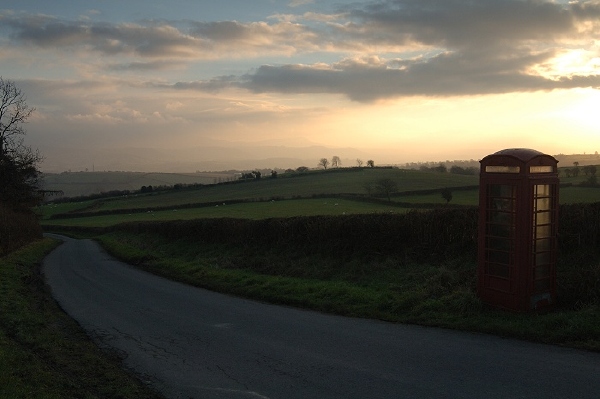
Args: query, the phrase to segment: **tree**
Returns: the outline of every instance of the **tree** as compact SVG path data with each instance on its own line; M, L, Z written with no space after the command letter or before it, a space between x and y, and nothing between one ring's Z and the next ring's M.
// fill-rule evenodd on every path
M367 162L367 166L372 168L376 165L374 165L374 161L372 160L368 160Z
M436 167L431 169L439 173L446 173L447 171L447 170L446 166L442 163L441 163Z
M321 158L318 164L318 166L324 167L322 168L326 170L329 165L329 160L326 158Z
M12 153L22 145L22 136L26 135L23 125L31 115L34 109L28 106L24 95L14 82L0 78L0 159L6 155Z
M34 109L28 106L21 91L14 82L5 80L0 76L0 256L42 236L41 228L32 207L41 203L42 195L39 189L40 183L40 173L37 166L41 159L40 154L24 144L23 139L25 132L23 125L31 115Z
M453 174L466 175L476 175L477 173L477 169L473 167L465 167L465 168L455 165L454 165L450 168L449 172Z
M384 178L379 180L376 182L376 187L379 193L382 195L386 196L391 203L391 194L397 192L398 190L397 184L392 179L388 178Z
M252 172L242 173L240 180L260 180L262 176L261 172L257 170Z
M357 158L356 161L357 165L360 169L361 166L362 168L363 162L361 159Z
M448 204L452 199L452 193L450 189L446 188L445 188L441 190L441 195L444 200L446 200L446 204Z
M40 154L24 144L23 139L25 132L23 126L35 109L28 106L24 95L14 82L0 78L0 181L2 188L0 192L0 201L14 208L26 209L37 204L41 201L39 188L40 182L40 173L37 166L41 160Z
M308 172L309 170L309 168L305 166L301 166L297 168L296 171L300 173Z
M588 165L583 167L584 174L587 176L590 174L593 175L595 175L596 171L596 166L594 165Z
M340 156L333 156L331 162L331 166L336 168L341 166L342 165L341 160L339 157Z
M578 176L580 171L579 168L579 162L575 161L577 162L573 162L574 168L572 169L572 173L574 177L576 177Z

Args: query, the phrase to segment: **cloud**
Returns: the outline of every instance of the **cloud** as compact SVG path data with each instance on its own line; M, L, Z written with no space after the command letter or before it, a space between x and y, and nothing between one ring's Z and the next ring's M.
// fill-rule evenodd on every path
M146 86L163 89L186 90L190 90L208 92L217 92L231 88L239 87L238 78L232 74L228 76L221 76L206 80L201 80L185 82L177 82L173 84L167 83L148 83Z
M477 1L455 0L399 0L373 3L362 8L350 10L349 15L354 22L353 26L360 30L362 35L373 40L394 40L413 41L432 46L441 46L453 48L466 48L483 45L513 44L527 40L543 40L550 41L563 35L573 33L573 16L571 11L563 6L549 1L521 0L481 0Z
M0 15L0 21L11 30L11 38L16 42L43 48L67 49L72 48L88 48L107 55L115 55L124 54L145 57L190 57L206 48L206 44L199 40L184 34L174 27L164 23L149 23L145 25L130 23L118 24L102 23L86 21L70 21L44 15L18 15L5 13Z
M291 55L299 52L314 51L319 48L319 35L307 26L289 21L284 20L275 23L259 22L242 23L235 21L203 22L192 22L190 33L193 37L203 40L211 44L216 51L222 52L228 56L235 52L246 55L262 56L272 54Z
M154 71L185 67L196 61L208 59L246 59L277 56L298 57L283 64L257 65L249 72L196 80L174 82L148 82L145 86L164 89L193 90L213 93L234 88L257 93L324 93L344 95L355 101L366 102L404 96L451 96L533 91L577 87L599 87L597 68L600 50L596 40L600 35L600 1L582 1L565 4L549 0L387 0L367 3L354 3L341 7L330 14L314 13L275 15L272 22L200 21L149 21L115 24L85 21L66 21L50 16L0 13L0 23L9 28L11 41L49 49L79 49L82 54L90 49L103 55L104 71ZM314 58L327 53L327 62L300 63L300 56L308 55ZM295 1L289 4L298 5L304 1ZM586 55L577 58L572 53Z
M178 69L183 68L185 64L178 62L167 61L157 60L158 61L144 62L118 63L108 65L106 68L113 71L157 71L173 69Z
M296 7L308 4L313 4L314 2L314 0L293 0L289 2L289 7Z
M128 56L146 58L155 58L174 57L180 59L195 60L279 54L289 55L301 50L317 49L317 34L302 25L289 22L280 22L274 23L258 22L242 23L234 21L203 22L191 21L146 21L138 23L123 23L117 24L84 20L70 21L44 15L25 15L0 12L0 22L10 30L10 38L14 44L25 44L41 48L66 50L71 49L90 49L108 56Z
M548 1L482 0L476 2L460 0L397 0L373 3L357 8L348 7L343 10L348 19L344 24L330 24L329 28L339 47L343 44L348 48L357 43L355 48L389 50L395 46L404 49L399 58L350 57L329 65L318 64L312 65L291 64L278 66L264 65L244 77L244 86L255 92L310 93L332 93L343 94L356 101L367 102L385 98L420 95L431 96L451 96L533 91L578 87L600 87L600 76L592 71L588 64L567 71L556 68L558 55L571 50L572 45L587 39L587 43L593 43L594 36L600 32L596 18L600 9L600 2L577 3L567 6ZM547 69L546 76L538 73L543 68Z
M346 95L352 100L362 102L371 102L381 99L408 96L452 96L494 94L514 92L525 92L582 87L600 87L600 75L560 77L556 80L521 72L521 67L548 58L549 54L543 53L539 55L521 54L505 60L499 60L490 67L470 64L463 59L462 54L452 53L444 53L426 60L416 60L406 61L400 60L369 62L362 60L348 59L334 65L304 65L262 66L253 73L244 76L240 85L254 92L307 93L325 93Z

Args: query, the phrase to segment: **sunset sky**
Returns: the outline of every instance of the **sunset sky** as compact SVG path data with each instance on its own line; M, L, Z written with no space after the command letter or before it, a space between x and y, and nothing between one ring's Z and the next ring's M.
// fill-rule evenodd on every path
M0 76L16 82L36 111L26 126L28 144L42 149L66 148L63 159L74 149L151 148L174 150L246 142L295 147L318 145L356 148L381 163L397 163L454 159L479 159L502 148L529 147L551 154L600 151L600 1L502 0L410 0L366 1L320 0L143 0L54 1L20 0L0 4ZM273 165L286 168L300 165Z

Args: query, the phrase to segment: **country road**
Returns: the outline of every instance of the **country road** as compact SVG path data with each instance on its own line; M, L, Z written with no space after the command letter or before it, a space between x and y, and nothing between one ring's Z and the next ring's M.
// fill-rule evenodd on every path
M600 399L600 354L499 338L491 336L341 317L245 300L176 283L141 271L113 259L93 241L59 237L66 242L45 258L43 271L54 296L64 310L82 325L100 346L115 350L123 355L125 365L169 398L267 398L271 399L316 398L487 398L589 398Z

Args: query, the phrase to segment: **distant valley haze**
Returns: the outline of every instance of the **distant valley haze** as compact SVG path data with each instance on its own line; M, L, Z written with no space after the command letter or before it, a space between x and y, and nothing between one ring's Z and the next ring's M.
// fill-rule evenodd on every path
M53 174L65 171L123 171L188 173L198 171L215 171L261 169L295 169L301 165L316 169L319 159L324 157L330 159L334 155L342 158L342 166L357 166L357 159L362 159L364 163L371 158L367 152L351 148L338 148L315 145L303 147L295 147L260 145L231 145L227 146L211 145L196 147L172 149L168 148L84 148L44 147L39 150L46 156L41 169ZM385 158L381 157L377 160L383 162Z

